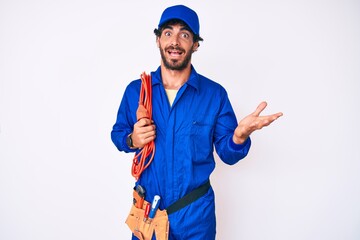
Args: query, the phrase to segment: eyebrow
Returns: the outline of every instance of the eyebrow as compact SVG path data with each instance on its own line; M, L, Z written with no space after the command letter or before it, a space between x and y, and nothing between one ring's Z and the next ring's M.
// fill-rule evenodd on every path
M191 32L190 28L186 26L184 26L180 28L181 31L185 30ZM167 29L173 30L173 26L171 25L167 25L163 28L164 30Z
M185 30L191 32L192 32L189 27L185 26L180 29L181 30Z

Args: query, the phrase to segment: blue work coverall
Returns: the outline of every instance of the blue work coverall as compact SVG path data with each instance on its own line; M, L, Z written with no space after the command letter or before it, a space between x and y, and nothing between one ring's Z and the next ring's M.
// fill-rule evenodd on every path
M155 194L161 196L160 209L164 209L185 195L206 182L215 167L213 152L215 146L216 151L223 162L231 165L236 163L247 155L251 144L250 137L241 145L236 144L231 140L237 124L237 120L225 90L221 85L197 73L191 65L191 74L188 80L179 90L171 107L162 82L160 66L156 71L151 73L152 81L152 89L153 119L156 126L156 137L155 141L156 149L154 159L150 165L142 174L137 183L145 187L146 191L146 200L151 202ZM170 226L169 240L210 240L215 239L216 229L214 198L214 193L211 187L206 194L196 201L169 216ZM133 130L133 126L137 122L136 111L138 106L141 81L136 79L128 85L123 96L118 112L116 122L111 133L111 137L118 150L128 152L134 152L126 145L126 138Z

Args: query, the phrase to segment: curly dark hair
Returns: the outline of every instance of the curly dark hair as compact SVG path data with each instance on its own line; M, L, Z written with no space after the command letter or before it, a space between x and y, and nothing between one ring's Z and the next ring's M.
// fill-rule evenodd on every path
M176 19L172 19L174 20L170 20L164 23L159 29L155 28L154 30L154 34L158 37L160 37L163 31L166 27L170 25L174 25L179 24L185 26L189 32L190 31L193 35L193 40L194 44L196 42L203 41L203 40L198 34L194 34L193 32L184 21Z

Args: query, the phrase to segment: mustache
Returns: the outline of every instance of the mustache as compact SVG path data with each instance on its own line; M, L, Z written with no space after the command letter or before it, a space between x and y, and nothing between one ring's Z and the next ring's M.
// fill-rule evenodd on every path
M166 47L165 50L165 51L174 50L178 51L185 52L185 50L183 48L175 46L176 47L172 46L168 46L170 47Z

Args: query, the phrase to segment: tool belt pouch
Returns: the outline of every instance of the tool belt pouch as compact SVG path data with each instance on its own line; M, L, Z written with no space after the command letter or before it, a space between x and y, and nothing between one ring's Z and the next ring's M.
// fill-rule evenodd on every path
M137 238L141 240L151 240L155 231L156 240L168 240L169 225L168 216L166 210L157 210L155 217L151 220L147 219L148 220L144 221L145 208L147 204L145 200L142 209L138 208L134 205L133 205L127 218L126 223L130 229Z

